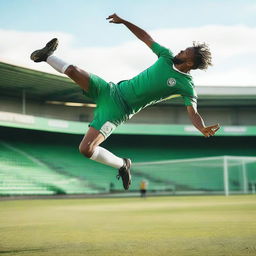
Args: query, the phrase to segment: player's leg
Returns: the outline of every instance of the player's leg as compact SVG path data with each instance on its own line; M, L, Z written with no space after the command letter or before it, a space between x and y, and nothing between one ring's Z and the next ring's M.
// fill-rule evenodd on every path
M44 61L46 62L56 70L61 73L65 74L69 77L84 90L88 93L89 87L89 74L85 71L78 68L52 55L57 48L58 44L58 40L55 38L48 42L44 48L37 50L32 53L30 58L35 62L39 62Z
M103 148L98 146L105 140L105 138L99 131L92 127L90 127L88 131L82 140L80 144L79 149L80 153L89 158L96 161L119 169L123 166L123 159L115 156L115 155Z
M124 188L127 189L129 188L131 182L130 167L131 163L129 159L120 158L104 148L99 146L105 139L105 138L102 133L99 132L99 131L92 127L90 127L88 131L82 140L79 147L80 153L94 161L113 167L119 170L119 174L118 174L122 179Z
M71 64L69 64L67 63L55 56L49 56L46 60L46 62L56 70L67 75L70 78L85 91L88 92L89 88L89 83L90 79L89 77L89 73Z
M49 56L46 60L46 62L56 70L67 75L70 78L85 91L88 92L89 88L89 82L90 80L89 73L73 65L67 63L55 56Z
M64 73L70 78L77 84L85 91L88 92L89 90L89 84L90 80L89 73L73 65L70 65L65 71Z
M99 131L92 127L91 126L89 130L84 137L81 143L79 148L81 153L87 157L95 161L114 167L119 169L119 173L118 178L122 177L124 188L128 189L131 181L131 177L130 172L131 161L128 159L119 158L107 150L99 146L105 139L105 137ZM59 41L55 38L48 42L45 47L39 50L34 51L31 55L31 59L36 62L46 61L50 65L56 70L67 75L78 84L81 88L87 92L89 91L89 83L90 79L88 73L74 66L67 63L52 55L56 49ZM106 82L99 78L98 77L96 84L100 81L106 86Z

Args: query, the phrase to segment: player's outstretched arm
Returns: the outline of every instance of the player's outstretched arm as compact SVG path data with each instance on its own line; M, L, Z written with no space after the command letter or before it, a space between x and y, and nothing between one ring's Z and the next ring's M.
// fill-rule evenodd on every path
M121 18L116 14L112 14L107 18L105 19L109 20L110 23L120 24L124 24L134 35L142 41L148 46L151 48L151 46L154 41L150 35L144 30L133 24Z
M220 128L219 124L211 125L213 126L205 126L204 122L202 118L198 112L195 106L187 106L187 108L188 114L192 123L205 137L209 137L214 135L219 129Z

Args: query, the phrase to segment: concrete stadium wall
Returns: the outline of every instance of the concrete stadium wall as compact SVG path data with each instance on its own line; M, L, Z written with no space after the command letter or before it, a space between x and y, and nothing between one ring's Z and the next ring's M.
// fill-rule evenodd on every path
M60 119L64 120L77 121L87 121L93 119L93 112L94 108L86 107L77 107L58 105L52 104L48 104L37 101L27 101L26 106L26 113L24 114L48 118ZM0 97L0 111L22 113L22 104L21 99L14 98Z
M210 124L218 122L222 125L255 125L256 123L255 115L256 111L256 107L242 107L244 106L235 107L231 106L219 107L200 106L199 103L198 109L200 113L206 121L206 124ZM88 107L75 107L42 103L43 102L27 100L26 107L26 114L42 117L60 119L74 121L81 121L88 122L92 120L94 108ZM143 110L127 122L134 123L150 123L173 124L190 124L190 123L185 106L156 105L147 108ZM22 102L21 98L0 97L0 111L22 113Z

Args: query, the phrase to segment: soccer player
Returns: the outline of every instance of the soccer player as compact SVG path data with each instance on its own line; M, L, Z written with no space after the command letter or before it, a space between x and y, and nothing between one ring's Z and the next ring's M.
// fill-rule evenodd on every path
M123 186L126 191L131 183L131 160L126 158L120 158L104 148L99 146L113 131L116 127L129 119L136 113L147 106L151 105L177 94L183 97L185 105L192 123L205 137L213 136L219 128L218 124L207 127L197 110L197 98L192 78L189 72L194 69L206 69L211 63L211 54L206 44L195 44L191 47L185 49L174 56L171 51L155 42L147 32L133 24L121 18L114 13L107 18L110 23L123 24L139 39L147 45L158 57L157 61L150 67L133 78L129 80L122 81L117 84L108 83L96 75L89 73L54 56L53 53L56 49L59 41L55 38L48 42L44 48L34 51L31 55L31 59L35 62L45 61L60 73L64 73L76 83L84 90L85 94L96 102L97 106L94 113L94 118L80 144L79 149L83 155L93 160L118 169L117 179L122 178Z

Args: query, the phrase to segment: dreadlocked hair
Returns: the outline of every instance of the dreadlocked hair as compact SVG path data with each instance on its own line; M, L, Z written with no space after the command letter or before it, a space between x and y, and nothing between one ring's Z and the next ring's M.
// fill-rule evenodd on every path
M209 47L206 43L201 43L201 44L197 42L193 42L194 54L195 54L194 59L194 64L192 68L193 69L198 69L205 70L209 67L207 66L212 66L212 58L211 53Z

